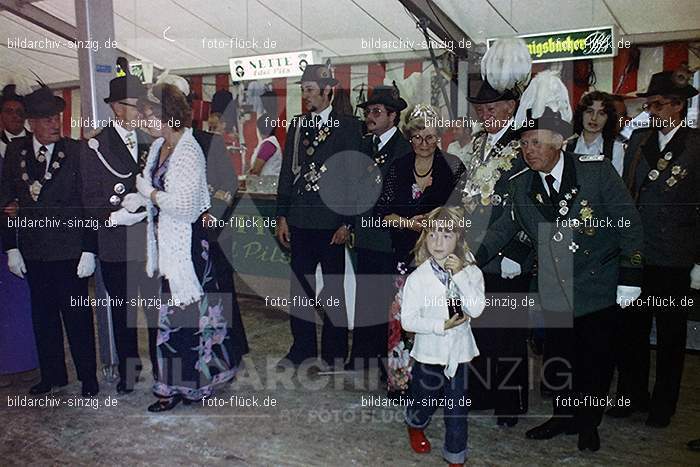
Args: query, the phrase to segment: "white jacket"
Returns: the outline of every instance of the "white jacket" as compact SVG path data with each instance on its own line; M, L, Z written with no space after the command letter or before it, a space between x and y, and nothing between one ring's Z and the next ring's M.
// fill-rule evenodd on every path
M479 354L471 329L469 321L449 330L444 331L444 322L450 318L446 302L446 286L442 284L433 271L429 260L423 263L408 277L404 286L401 305L401 323L404 330L415 333L415 339L411 356L421 363L445 365L445 375L452 378L456 372L458 364L470 361ZM465 314L473 318L480 316L485 306L484 279L481 271L476 265L468 265L453 277L462 298L462 308Z

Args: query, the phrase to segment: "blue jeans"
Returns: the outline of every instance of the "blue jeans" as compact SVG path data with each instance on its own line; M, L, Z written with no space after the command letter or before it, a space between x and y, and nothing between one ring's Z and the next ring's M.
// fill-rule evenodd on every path
M444 374L444 366L415 362L411 372L412 377L409 386L409 397L413 400L407 405L405 419L408 426L420 429L426 428L430 422L433 415L439 407L443 407L446 431L443 452L444 459L451 463L465 463L467 455L468 427L467 374L468 363L460 363L453 379L448 379Z

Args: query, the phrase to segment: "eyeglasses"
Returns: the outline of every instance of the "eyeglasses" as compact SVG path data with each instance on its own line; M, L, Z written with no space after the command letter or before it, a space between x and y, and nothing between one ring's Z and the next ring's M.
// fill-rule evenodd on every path
M378 108L375 108L371 109L365 109L364 108L363 113L366 118L369 115L378 116L385 112L385 110Z
M424 138L423 136L419 135L415 135L410 138L411 143L415 145L421 145L422 143L433 144L439 139L436 135L428 135Z
M646 111L650 110L655 111L660 110L667 105L672 104L674 101L669 100L664 102L660 101L657 101L659 100L647 103L642 106L642 109Z

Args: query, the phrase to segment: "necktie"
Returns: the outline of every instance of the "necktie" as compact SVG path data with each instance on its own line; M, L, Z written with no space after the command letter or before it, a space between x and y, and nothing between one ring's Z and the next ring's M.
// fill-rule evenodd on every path
M555 188L554 184L556 180L555 177L550 174L549 174L545 176L545 180L548 186L549 190L549 197L553 204L557 201L558 197L558 192Z
M374 155L378 154L379 150L380 139L378 136L374 135L372 140L373 146L373 153Z
M133 134L133 132L131 132L126 135L126 144L130 151L136 146L136 143Z
M38 153L36 155L36 160L45 165L44 170L48 172L48 165L49 167L48 159L46 156L48 149L46 146L42 145L39 149Z

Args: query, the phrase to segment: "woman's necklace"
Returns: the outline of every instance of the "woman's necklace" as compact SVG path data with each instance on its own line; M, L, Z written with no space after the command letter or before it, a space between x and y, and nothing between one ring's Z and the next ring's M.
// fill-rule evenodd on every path
M414 164L413 171L416 177L419 178L423 178L428 176L433 170L433 166L434 158L432 163L431 161L430 169L429 167L428 171L423 174L418 173L416 166L415 162Z

